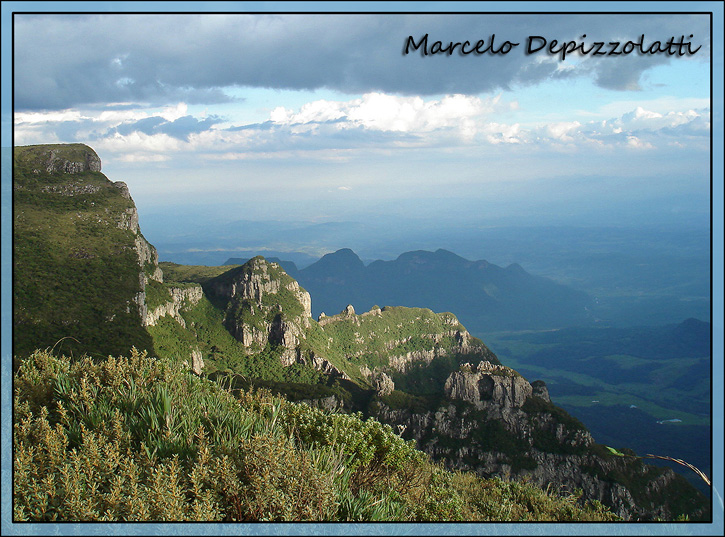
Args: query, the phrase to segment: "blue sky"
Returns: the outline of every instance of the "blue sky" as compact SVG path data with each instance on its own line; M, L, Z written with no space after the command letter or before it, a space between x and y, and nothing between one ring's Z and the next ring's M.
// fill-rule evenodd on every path
M85 142L97 150L110 179L127 181L142 215L190 205L219 217L281 220L326 221L369 218L395 211L404 219L424 211L432 219L492 222L501 217L538 215L553 220L566 213L591 216L595 199L595 220L606 221L614 205L635 201L662 204L658 212L709 214L710 63L709 18L703 15L389 15L110 15L17 15L15 23L15 144ZM528 35L541 35L549 41L636 41L643 33L646 44L684 35L697 53L685 56L633 54L601 58L585 55L524 54ZM418 39L427 33L430 41L508 41L521 43L507 55L403 55L408 36Z

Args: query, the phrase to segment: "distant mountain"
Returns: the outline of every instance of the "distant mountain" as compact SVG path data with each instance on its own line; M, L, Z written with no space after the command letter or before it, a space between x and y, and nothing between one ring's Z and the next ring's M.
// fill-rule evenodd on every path
M528 273L516 264L503 268L482 261L470 262L446 250L407 252L394 261L365 264L350 250L340 250L297 272L342 306L339 314L313 318L311 295L281 265L257 256L240 266L216 267L158 264L156 250L140 235L137 210L124 183L113 183L100 173L100 160L90 148L79 145L15 148L14 177L14 354L47 369L52 362L31 351L68 335L79 344L71 352L91 354L108 373L81 376L79 393L56 375L41 391L64 398L68 406L51 411L51 420L67 421L64 408L77 410L86 424L112 430L115 438L130 438L129 425L104 402L98 412L87 411L103 376L114 385L111 397L140 420L134 430L161 429L171 451L143 448L151 465L186 449L188 435L179 433L184 414L169 402L168 371L222 378L227 390L264 386L316 407L365 413L371 427L364 440L372 445L389 442L375 432L374 419L396 426L396 432L448 467L509 480L522 479L558 491L581 491L583 499L601 501L626 520L672 519L684 513L697 520L709 518L708 500L673 472L645 465L631 452L615 454L595 442L582 424L552 403L544 382L530 383L510 367L505 367L482 341L472 336L451 311L460 311L486 326L551 325L582 317L589 297ZM120 362L104 354L125 354L132 345L161 358L148 373L161 382L151 399L140 398L135 381L121 383L115 376ZM79 424L72 421L73 436L54 444L84 453L95 436L77 433ZM367 465L350 482L351 492L383 475L386 466ZM372 305L358 314L345 295L348 291L385 306ZM217 421L204 411L203 428L188 429L204 438L204 428ZM237 499L253 485L243 481L234 493ZM255 422L244 421L244 429L258 438ZM240 433L229 425L223 437L233 439ZM333 435L349 436L349 431L340 427ZM297 433L312 425L300 422ZM697 322L684 327L698 331ZM196 404L188 391L184 397Z
M289 272L311 293L313 314L341 311L349 302L359 309L368 309L374 305L402 305L410 307L428 307L435 311L452 311L472 330L526 329L549 328L589 323L593 320L590 311L592 300L587 294L554 282L546 278L532 275L515 263L504 268L484 261L469 261L447 250L405 252L394 261L375 261L366 267L353 250L343 249L324 256L317 262L296 272Z

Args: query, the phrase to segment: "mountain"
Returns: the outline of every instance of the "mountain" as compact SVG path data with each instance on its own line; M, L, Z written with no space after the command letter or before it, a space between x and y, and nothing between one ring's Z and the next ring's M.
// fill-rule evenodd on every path
M350 304L339 314L311 319L310 295L278 265L259 257L204 282L204 292L223 314L222 323L237 342L256 357L266 353L267 359L287 369L311 367L324 377L308 380L305 389L278 376L262 384L296 399L331 410L359 411L395 427L407 439L414 440L419 448L449 468L470 471L485 477L523 478L542 487L551 486L565 490L582 489L585 498L601 502L623 518L639 520L670 519L680 512L695 518L708 517L704 500L686 480L668 469L646 465L631 451L615 454L595 442L583 424L552 404L544 382L529 383L517 372L502 365L488 347L471 336L451 313L437 314L428 309L401 307L374 308L358 315ZM247 387L249 375L259 374L242 364L225 375L213 374L213 378L228 378L232 386ZM198 316L185 316L188 326L192 321L197 332L207 333ZM218 358L234 363L221 353ZM214 365L210 357L206 367Z
M356 254L347 248L324 256L317 262L292 274L311 294L313 301L313 313L340 311L348 302L361 309L368 309L375 304L392 304L413 307L428 307L437 311L454 311L469 328L475 331L488 330L550 328L591 323L593 319L591 312L592 299L584 293L528 273L519 265L513 264L504 268L484 261L469 261L447 250L405 252L394 261L375 261L366 267Z
M271 262L277 263L289 274L294 276L298 271L297 265L292 261L281 260L279 257L264 255L265 259ZM251 257L247 258L230 258L223 264L227 266L230 265L242 265L249 261Z
M205 430L223 442L245 432L254 443L277 422L275 417L260 429L243 420L225 430L230 413L218 413L213 399L203 396L204 411L182 411L212 389L188 379L206 375L240 396L264 387L289 399L327 410L312 420L338 420L321 433L311 426L308 411L289 410L304 419L288 423L284 445L307 439L313 448L339 435L348 439L345 418L326 418L328 411L352 413L355 426L369 432L349 440L351 444L392 450L390 456L372 463L367 449L354 452L367 461L346 490L362 503L376 494L360 488L387 474L402 436L449 468L465 469L485 477L528 479L542 486L551 483L570 493L582 488L582 501L600 501L626 520L672 519L683 514L693 519L708 519L708 500L670 470L647 466L631 452L614 453L595 443L582 424L551 403L544 382L531 383L505 365L450 312L437 313L426 307L372 305L361 314L349 303L337 314L312 316L312 297L280 264L256 257L239 266L201 267L157 263L155 251L140 234L136 210L125 186L100 175L100 160L90 148L74 145L15 148L15 268L14 352L27 400L20 402L24 425L15 432L36 441L91 450L96 433L110 435L119 447L136 438L126 451L145 450L145 460L163 463L203 452ZM380 262L372 269L398 283L402 272L415 284L410 289L439 282L444 292L460 292L461 282L478 270L487 276L489 300L526 294L509 288L516 282L531 290L551 287L514 265L504 269L466 260L443 250L405 254L395 262ZM344 250L320 260L317 268L334 289L368 270L351 250ZM74 337L73 354L87 353L95 358L56 363L52 352L30 353L29 347L53 347L49 334ZM134 348L130 366L105 354L124 343L158 356L158 361L141 359ZM64 439L35 438L26 425L38 417L37 432L50 430L48 419L68 431ZM262 414L274 416L279 403L245 400L249 405L270 406ZM218 464L225 465L238 452L225 443ZM257 460L247 455L236 463L249 470ZM381 421L396 429L398 435L381 434ZM254 485L248 478L223 490ZM53 408L50 416L41 410L40 399ZM325 466L320 450L309 456ZM442 270L455 273L446 281L438 276ZM113 377L126 366L128 378ZM97 399L108 385L106 399ZM202 474L195 473L196 491ZM422 296L436 297L430 288Z
M13 349L16 354L26 354L37 348L57 348L65 353L104 356L126 352L130 346L153 349L152 340L143 327L146 310L146 289L163 279L157 265L157 252L145 239L139 229L137 211L125 183L109 181L101 172L101 161L93 150L82 144L16 147L13 152Z

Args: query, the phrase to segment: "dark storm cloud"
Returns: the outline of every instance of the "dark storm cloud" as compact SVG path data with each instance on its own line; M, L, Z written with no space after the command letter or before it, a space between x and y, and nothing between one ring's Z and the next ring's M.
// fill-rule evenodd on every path
M562 75L559 60L547 53L525 54L527 35L540 35L551 41L579 40L587 33L586 42L637 39L643 33L647 42L694 34L693 41L704 46L693 59L709 60L709 19L703 15L584 15L98 15L17 15L15 21L15 102L17 110L56 109L99 103L143 102L157 104L179 101L211 104L230 100L223 88L244 86L309 90L323 87L349 93L376 91L401 94L477 93L533 84ZM589 76L603 88L627 90L635 89L644 70L669 61L689 61L664 55L641 57L635 55L587 59L565 76ZM497 46L507 40L521 44L506 55L424 56L419 51L404 55L402 51L409 35L418 40L427 33L430 41L490 41L494 33Z

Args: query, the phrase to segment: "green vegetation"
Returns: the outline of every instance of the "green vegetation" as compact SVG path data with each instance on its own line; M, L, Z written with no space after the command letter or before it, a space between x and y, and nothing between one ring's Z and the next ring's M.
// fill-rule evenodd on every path
M172 300L168 285L150 279L145 287L146 299L146 304L149 311L151 311L160 306Z
M298 366L284 367L279 359L279 351L269 346L258 352L250 352L225 329L223 323L223 313L203 296L199 303L181 312L186 324L186 328L170 317L162 317L155 326L148 327L149 332L153 338L156 350L160 357L188 359L192 349L198 349L202 354L208 374L217 371L235 373L250 378L268 381L276 381L305 382L313 384L319 383L322 375L311 368L303 368Z
M14 148L14 209L13 213L14 265L13 299L14 303L13 349L16 354L24 355L36 348L51 348L58 344L63 352L79 355L85 353L101 356L122 353L130 344L153 350L153 342L142 326L134 298L142 290L139 283L139 268L132 230L119 227L120 219L134 209L133 202L123 196L121 190L100 173L88 171L76 174L48 173L44 164L52 146L32 146ZM92 151L79 143L66 146L53 146L59 158L83 162Z
M485 334L485 339L506 364L531 378L540 378L546 381L548 387L557 404L573 407L632 405L649 414L656 420L676 418L682 420L682 425L694 425L709 426L710 378L709 324L689 319L679 325L620 329L608 328L572 328L556 331Z
M196 283L203 284L212 279L238 267L238 265L230 265L210 267L208 266L201 266L181 265L169 262L160 262L159 266L162 270L164 274L164 280L168 283Z
M598 503L582 505L575 496L559 497L523 483L484 480L471 474L445 472L391 431L390 427L357 415L331 414L287 401L264 390L238 391L197 376L168 359L154 359L133 350L130 357L73 360L38 351L23 360L15 377L14 451L15 455L13 513L17 521L151 520L155 521L350 520L559 520L607 521L616 518Z

